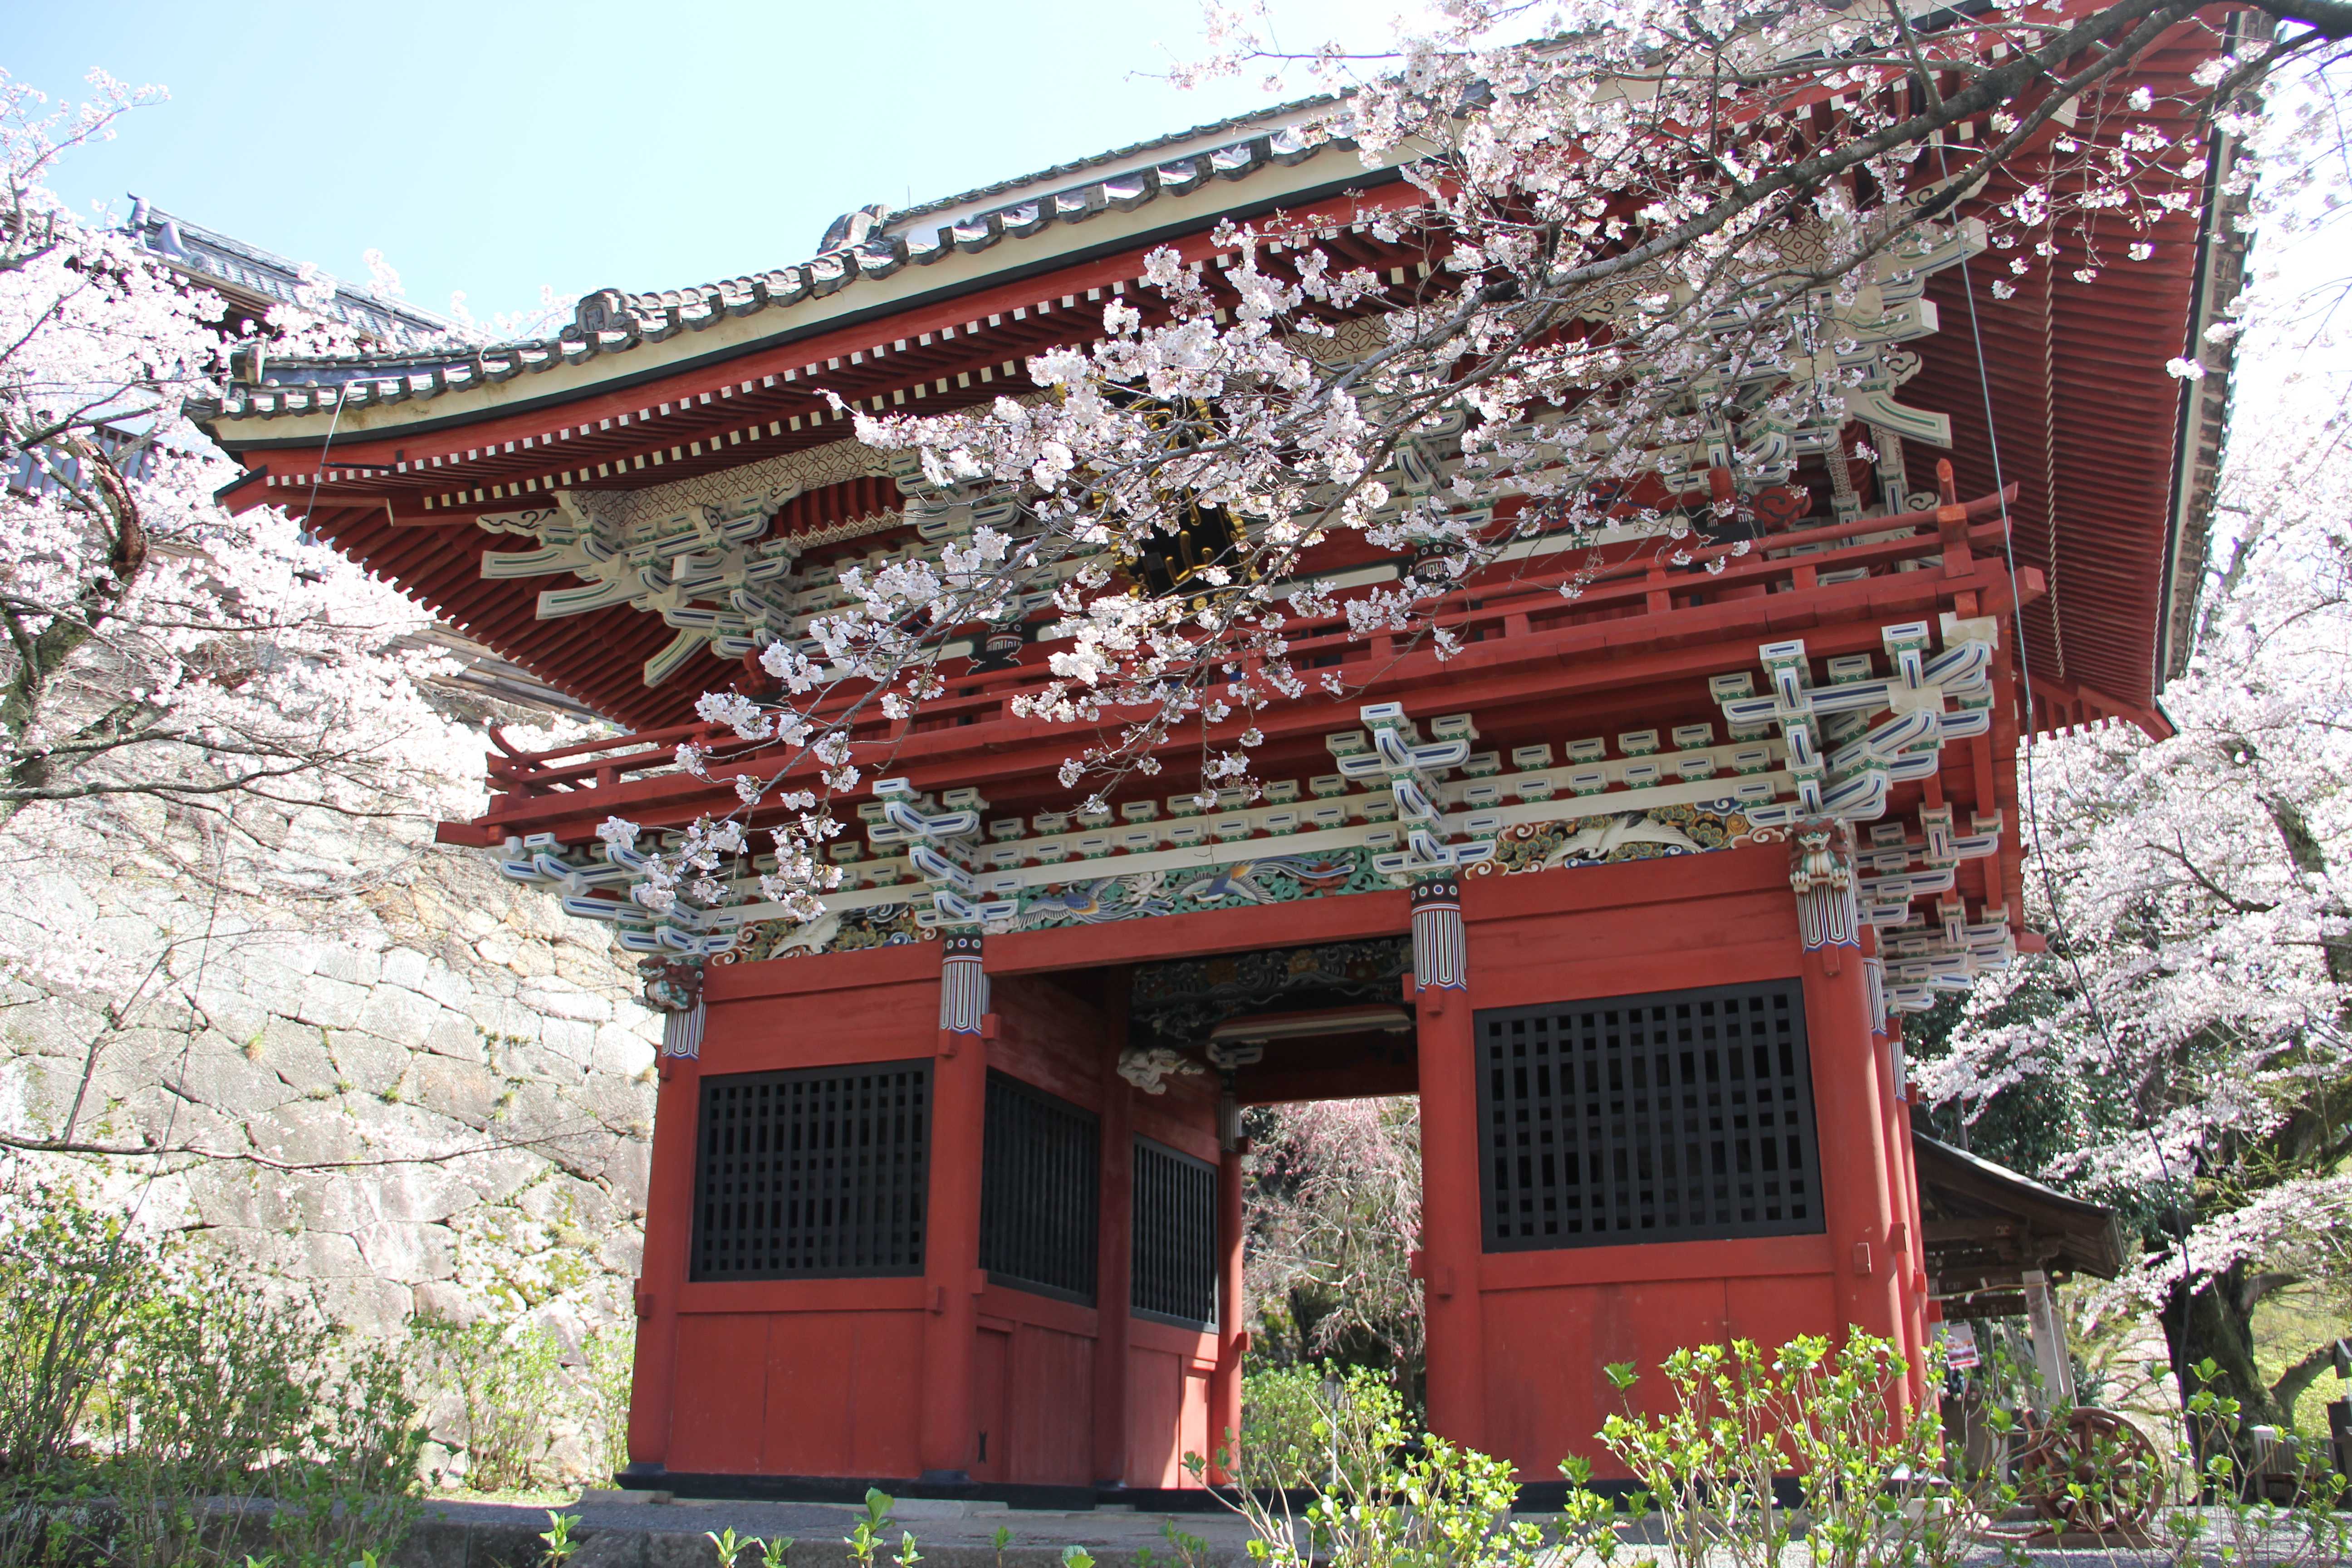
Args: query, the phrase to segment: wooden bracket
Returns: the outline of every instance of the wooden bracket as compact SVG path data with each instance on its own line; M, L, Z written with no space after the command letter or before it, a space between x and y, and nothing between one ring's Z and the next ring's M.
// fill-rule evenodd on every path
M1866 1279L1872 1276L1874 1265L1870 1244L1865 1241L1853 1244L1852 1258L1853 1270L1856 1277Z

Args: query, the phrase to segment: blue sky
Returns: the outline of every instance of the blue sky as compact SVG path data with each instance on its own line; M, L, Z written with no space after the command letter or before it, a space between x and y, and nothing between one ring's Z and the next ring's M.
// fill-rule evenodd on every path
M781 0L691 5L412 0L394 5L0 0L0 68L54 96L79 96L89 68L170 89L171 102L132 116L113 142L76 153L55 184L79 209L135 195L202 225L363 283L365 248L382 248L415 303L440 310L460 288L477 316L536 308L542 283L563 292L679 286L803 258L835 214L877 200L899 207L1255 107L1266 100L1259 82L1226 80L1190 93L1151 78L1171 57L1202 50L1192 0ZM1283 45L1313 44L1338 28L1360 34L1394 8L1377 0L1276 0Z

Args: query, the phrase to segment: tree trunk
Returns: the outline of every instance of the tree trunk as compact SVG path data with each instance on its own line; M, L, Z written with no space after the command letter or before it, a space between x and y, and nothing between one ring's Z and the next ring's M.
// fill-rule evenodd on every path
M2225 1450L2232 1456L2241 1476L2247 1475L2252 1446L2242 1428L2255 1424L2287 1425L2255 1362L2252 1318L2254 1302L2245 1262L2242 1260L2221 1273L2196 1277L2173 1285L2159 1310L2171 1367L2180 1385L2190 1442L2200 1467L2212 1454ZM2237 1402L2240 1415L2235 1423L2189 1415L2187 1401L2205 1390ZM2211 1376L2200 1376L2199 1366L2210 1360Z

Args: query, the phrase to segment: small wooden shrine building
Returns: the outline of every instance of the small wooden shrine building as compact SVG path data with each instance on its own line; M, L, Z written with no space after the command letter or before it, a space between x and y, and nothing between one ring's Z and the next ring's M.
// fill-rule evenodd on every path
M2021 921L2018 750L2031 731L2116 718L2151 728L2200 573L2221 376L2184 384L2166 373L2234 289L2232 253L2193 204L2148 236L2153 259L2080 282L2069 252L2000 299L1976 226L1883 269L1857 304L1864 390L1769 482L1772 532L1709 572L1624 540L1573 599L1556 589L1591 553L1537 536L1436 616L1464 645L1452 660L1331 621L1303 626L1294 648L1353 688L1260 714L1262 795L1198 805L1198 754L1171 745L1163 775L1086 816L1055 780L1072 732L1014 711L1052 650L1036 631L951 648L946 696L908 720L860 719L855 753L874 779L821 921L781 921L746 859L722 907L656 915L627 898L637 862L595 832L615 814L661 833L735 807L732 774L767 764L722 749L706 779L676 765L679 742L722 738L694 704L839 602L841 568L934 549L971 522L830 412L818 386L874 410L946 409L1029 390L1027 356L1099 334L1105 301L1135 299L1146 251L1172 245L1218 289L1216 221L1287 213L1317 245L1408 297L1433 263L1368 221L1412 188L1293 130L1304 110L1212 127L902 213L852 214L809 262L661 295L595 294L557 338L474 352L243 365L210 427L247 468L229 503L306 506L310 527L501 655L635 731L625 738L489 760L489 810L442 829L646 955L670 1026L661 1062L629 1443L636 1485L809 1488L867 1479L950 1486L1173 1489L1240 1419L1243 1106L1328 1097L1417 1093L1423 1123L1429 1423L1547 1479L1618 1405L1603 1369L1704 1341L1864 1329L1919 1347L1929 1300L1899 1019L2037 942ZM2185 81L2200 47L2183 33L2149 67ZM1348 583L1393 582L1408 563L1349 558Z

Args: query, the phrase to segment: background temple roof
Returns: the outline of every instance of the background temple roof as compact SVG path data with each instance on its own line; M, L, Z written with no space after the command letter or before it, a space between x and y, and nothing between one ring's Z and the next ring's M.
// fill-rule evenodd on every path
M387 349L406 350L449 343L456 336L455 323L410 304L343 281L152 206L136 195L124 228L141 246L179 271L257 314L280 305L299 305L303 291L318 283L331 283L334 292L321 308L323 314L375 340Z

